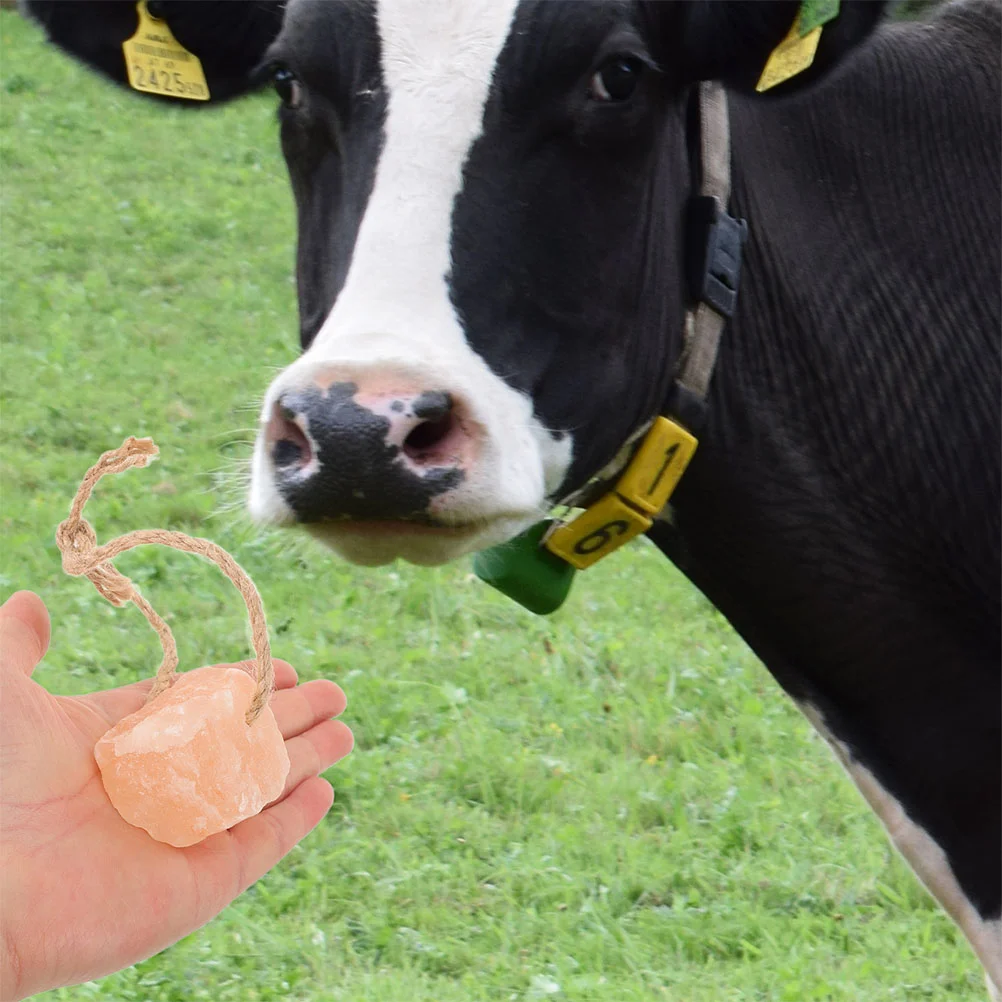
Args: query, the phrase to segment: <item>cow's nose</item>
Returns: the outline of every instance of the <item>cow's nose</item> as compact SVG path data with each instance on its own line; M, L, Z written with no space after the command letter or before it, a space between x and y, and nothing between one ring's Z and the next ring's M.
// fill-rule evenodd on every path
M267 442L279 491L301 521L336 519L428 519L432 500L463 481L473 446L451 394L438 390L409 393L375 392L348 382L286 392L275 402L267 430Z

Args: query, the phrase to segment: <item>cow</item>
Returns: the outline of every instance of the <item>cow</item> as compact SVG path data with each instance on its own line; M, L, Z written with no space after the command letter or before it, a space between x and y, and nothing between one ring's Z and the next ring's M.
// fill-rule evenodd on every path
M197 58L205 83L184 83L196 109L272 83L298 219L297 277L302 354L267 388L254 455L248 507L259 521L302 527L357 564L439 563L522 538L556 504L618 503L621 475L662 417L692 455L667 507L625 512L729 620L826 740L919 878L958 924L985 968L990 990L1002 993L1002 679L1000 671L1000 252L1000 5L982 0L948 4L928 23L889 23L880 3L473 0L345 0L339 3L148 0L165 56L171 43ZM121 84L133 81L121 47L138 29L132 3L26 0L54 43ZM169 101L170 76L152 92Z

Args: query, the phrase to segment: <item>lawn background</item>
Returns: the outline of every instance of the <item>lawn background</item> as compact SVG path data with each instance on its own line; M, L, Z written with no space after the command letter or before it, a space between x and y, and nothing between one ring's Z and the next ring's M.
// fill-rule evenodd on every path
M85 580L64 577L52 536L87 465L128 434L155 436L163 458L150 469L102 482L88 511L102 540L134 528L165 527L211 537L232 552L258 582L270 615L274 648L306 677L331 676L346 688L357 750L329 774L338 799L320 829L218 919L156 958L97 983L48 993L47 1000L470 1000L781 1000L984 999L980 973L968 948L907 870L827 750L724 620L646 542L607 560L579 581L567 606L550 619L536 619L470 578L468 562L442 569L348 567L305 542L251 528L238 510L257 400L275 370L294 358L296 341L292 203L278 149L270 94L216 110L156 106L98 81L43 44L37 29L6 10L0 14L0 291L2 295L2 597L23 586L42 593L54 617L53 646L35 678L55 692L76 693L136 680L158 664L157 639L135 609L114 610ZM248 644L241 602L216 569L182 554L149 548L119 560L177 632L183 667L243 656Z

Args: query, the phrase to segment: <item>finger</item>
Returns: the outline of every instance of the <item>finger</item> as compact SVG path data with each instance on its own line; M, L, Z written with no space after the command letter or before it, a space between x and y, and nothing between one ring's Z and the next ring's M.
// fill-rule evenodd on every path
M281 802L246 820L230 830L234 849L238 856L240 872L238 894L261 877L279 861L320 822L333 803L333 789L327 781L317 776L305 781Z
M297 671L287 662L279 659L273 659L275 689L279 690L290 688L296 685L298 681ZM238 662L222 664L217 666L239 668L253 675L256 668L256 662L252 660L246 660Z
M298 675L296 671L288 662L278 659L273 659L273 663L275 674L275 685L276 689L283 689L290 688L296 685L298 681Z
M319 774L347 756L353 749L354 737L347 725L340 721L327 720L285 743L290 761L290 770L282 793L273 803L279 803L308 778Z
M320 679L310 681L290 689L274 693L270 704L282 735L288 740L322 721L338 715L346 708L346 697L341 688L329 680Z
M42 599L31 591L19 591L9 598L0 609L0 652L5 664L30 675L47 651L50 637L50 622L48 612Z

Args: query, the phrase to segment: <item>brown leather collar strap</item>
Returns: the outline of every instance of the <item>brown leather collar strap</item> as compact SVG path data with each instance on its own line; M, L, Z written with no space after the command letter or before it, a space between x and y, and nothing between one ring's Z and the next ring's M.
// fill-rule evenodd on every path
M700 196L714 199L721 212L726 212L730 194L730 148L727 97L723 87L718 82L704 82L699 85L701 168ZM684 345L676 379L681 386L701 399L705 399L716 360L720 340L727 317L702 298L695 307L686 312Z

